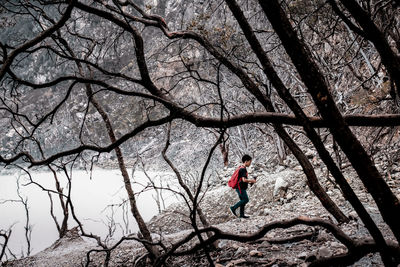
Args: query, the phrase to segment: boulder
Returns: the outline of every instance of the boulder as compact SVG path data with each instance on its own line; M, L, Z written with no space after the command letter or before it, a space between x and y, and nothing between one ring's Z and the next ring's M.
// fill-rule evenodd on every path
M308 255L307 252L302 252L296 256L300 259L306 259Z
M250 251L249 255L253 257L262 257L263 255L263 253L257 250L254 250Z
M236 256L242 255L247 253L248 249L244 247L239 247L235 253L235 257Z
M289 185L287 181L283 178L282 177L278 177L276 180L273 193L274 196L278 196L280 197L284 196Z
M332 251L326 247L322 246L324 247L320 247L317 251L316 256L317 254L317 259L325 258L333 256L332 255Z

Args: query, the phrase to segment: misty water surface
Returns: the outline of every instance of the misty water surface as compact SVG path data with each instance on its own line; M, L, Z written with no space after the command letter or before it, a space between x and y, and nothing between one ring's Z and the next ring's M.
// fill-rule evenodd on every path
M72 200L74 204L76 214L83 224L86 232L96 234L105 237L108 233L110 219L112 214L116 223L115 230L115 238L119 238L124 234L137 232L137 225L128 210L128 220L124 224L122 203L127 199L127 194L123 185L122 177L119 170L108 170L98 169L93 171L91 177L89 172L81 170L74 171L72 177ZM58 239L58 233L54 222L50 215L50 202L48 194L35 184L28 184L29 178L18 170L14 174L0 175L0 229L7 230L11 227L12 233L9 243L9 247L15 255L20 255L21 250L26 251L25 233L24 229L26 221L24 206L19 202L13 202L19 200L17 192L17 182L19 178L20 192L23 198L27 197L32 228L32 255L48 247ZM144 172L135 172L133 187L136 193L141 192L137 197L137 205L145 221L149 220L158 213L158 207L155 200L157 193L153 190L142 191L149 182ZM50 189L55 190L54 178L52 172L33 172L32 176L33 180ZM167 180L171 180L171 174L153 173L147 173L160 186L160 178L165 187ZM58 196L53 194L54 209L60 224L62 218ZM166 205L177 200L168 192L163 189L162 194ZM60 173L61 182L66 194L67 178ZM69 228L77 225L70 215ZM125 210L130 207L125 205ZM112 208L107 206L113 204Z

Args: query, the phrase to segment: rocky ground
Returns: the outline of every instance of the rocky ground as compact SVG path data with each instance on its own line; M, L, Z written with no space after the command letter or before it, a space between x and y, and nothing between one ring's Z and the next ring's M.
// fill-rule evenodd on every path
M297 167L287 168L279 167L272 171L268 171L255 167L250 171L250 176L257 176L257 184L248 190L250 201L246 210L247 214L252 216L248 219L239 219L229 213L228 207L237 201L236 193L225 184L233 170L228 169L219 174L219 179L211 187L203 199L201 207L212 225L223 231L238 234L252 234L266 224L276 221L292 219L300 216L317 217L334 221L331 215L327 213L318 200L310 191L306 185L304 173ZM268 232L264 238L258 242L244 243L237 241L221 240L211 255L217 266L307 266L307 262L313 258L326 257L344 252L346 248L329 233L318 227L297 226L285 230L279 229ZM51 247L31 257L4 264L6 266L84 266L87 261L87 252L92 249L98 249L94 241L83 237L75 230L70 232L68 236L55 242ZM150 221L149 225L156 239L161 237L164 243L168 245L186 236L190 231L189 219L183 215L188 212L184 204L176 203ZM317 173L323 185L329 194L339 206L343 212L353 218L349 223L340 226L343 231L350 236L362 238L368 236L367 232L348 203L343 198L339 190L327 179L325 172ZM133 266L145 252L141 245L134 241L125 241L112 252L110 266ZM370 197L363 189L352 173L346 174L354 189L388 239L393 239L389 231L380 216ZM208 266L206 259L201 252L195 255L173 258L169 259L171 266ZM370 254L352 266L382 266L380 258L377 254ZM90 266L103 266L104 253L92 252ZM309 235L307 239L296 242L279 244L278 240L301 234ZM390 183L394 191L400 197L400 179L394 174Z

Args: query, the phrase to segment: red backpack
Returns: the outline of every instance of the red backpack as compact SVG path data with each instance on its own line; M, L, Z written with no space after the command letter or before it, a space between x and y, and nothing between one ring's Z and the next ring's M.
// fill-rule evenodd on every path
M239 171L241 168L245 168L246 167L242 165L240 166L236 169L231 177L228 182L228 186L229 186L234 189L238 188L240 191L239 180L238 182L239 178Z

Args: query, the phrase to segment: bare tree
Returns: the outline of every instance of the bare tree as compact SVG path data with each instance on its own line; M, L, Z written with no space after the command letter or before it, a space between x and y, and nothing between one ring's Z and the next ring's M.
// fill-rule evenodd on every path
M48 194L50 201L51 206L50 209L51 216L53 219L56 225L57 229L59 233L59 237L62 238L66 233L68 229L69 209L69 207L66 202L67 202L70 197L69 195L65 198L63 194L64 189L60 186L60 182L58 176L58 175L54 168L50 166L48 166L52 173L55 181L55 186L58 193L58 196L63 214L63 218L61 224L58 221L56 216L54 212L54 205L52 197L51 192L48 192Z
M149 253L154 265L163 265L169 256L186 254L202 249L210 265L214 263L207 245L219 239L254 240L261 238L270 229L278 227L290 227L297 224L319 225L328 229L349 249L349 253L314 262L317 264L349 264L370 252L379 252L386 267L398 264L398 246L387 240L347 181L344 174L331 155L335 152L340 163L340 152L344 155L377 205L382 216L398 241L400 236L399 202L351 126L400 126L399 114L342 114L352 109L350 102L343 98L346 90L337 90L347 78L365 88L382 85L377 72L388 72L393 104L397 100L399 87L399 55L394 46L398 45L398 5L391 1L295 1L257 1L250 5L243 1L227 0L215 6L211 15L205 12L201 16L181 14L182 20L189 19L188 26L172 22L141 7L133 1L72 1L33 3L6 1L2 6L7 12L29 19L37 26L36 32L1 42L1 57L0 80L4 90L1 100L1 110L8 122L4 131L12 137L8 145L13 149L0 153L0 161L5 164L26 162L30 166L45 166L58 159L79 156L84 160L86 153L115 153L129 199L131 212L138 223L142 238L138 238ZM220 145L226 165L228 152L225 134L229 129L230 140L240 140L239 149L248 149L251 145L248 139L254 131L243 131L256 123L269 123L303 168L309 187L339 224L349 219L330 198L322 187L311 162L285 125L301 126L311 144L374 239L360 243L347 236L335 225L324 221L302 218L267 225L257 233L246 237L223 233L208 225L199 207L204 179L214 150ZM142 139L141 134L153 130L163 132L163 125L181 120L200 128L211 128L219 134L217 143L212 144L198 183L193 192L184 184L178 169L165 154L169 146L169 133L162 155L176 175L191 203L190 218L194 232L169 247L152 240L151 234L139 212L123 154L122 148L129 150L130 141ZM314 36L331 35L335 43L342 35L352 45L345 44L326 57L340 54L351 73L341 74L343 69L323 57L313 46L332 46L327 42L314 42ZM54 128L53 121L62 121L62 112L70 114L65 131L68 141L58 146L44 142L47 131ZM37 97L38 92L45 92L52 95L43 108L34 112L29 105L30 97ZM34 72L38 57L48 63L49 73ZM188 251L175 251L196 236L200 242ZM311 14L297 14L296 5L311 3ZM106 266L113 250L93 235L106 253ZM367 47L376 51L370 52L381 61L373 60L364 52ZM359 64L369 70L367 75L358 72L355 67ZM327 147L329 134L336 146L332 152ZM332 18L312 23L318 15ZM196 219L198 214L205 228L199 228ZM353 59L360 55L363 59L358 63ZM371 42L373 47L366 44L360 37ZM279 145L277 150L283 152L283 145ZM79 112L73 112L72 108L77 106ZM73 214L73 204L69 202L70 209ZM358 46L349 51L355 42ZM79 223L83 234L88 236ZM198 133L192 139L201 137ZM315 128L323 128L322 133ZM388 10L387 16L381 13Z
M17 194L19 198L19 202L23 205L25 212L25 223L24 227L25 239L27 245L26 256L29 256L31 252L32 248L31 249L32 233L32 229L33 227L30 221L30 215L28 202L28 198L23 196L20 191L20 181L18 178L17 183ZM24 253L22 249L22 251L22 256Z

